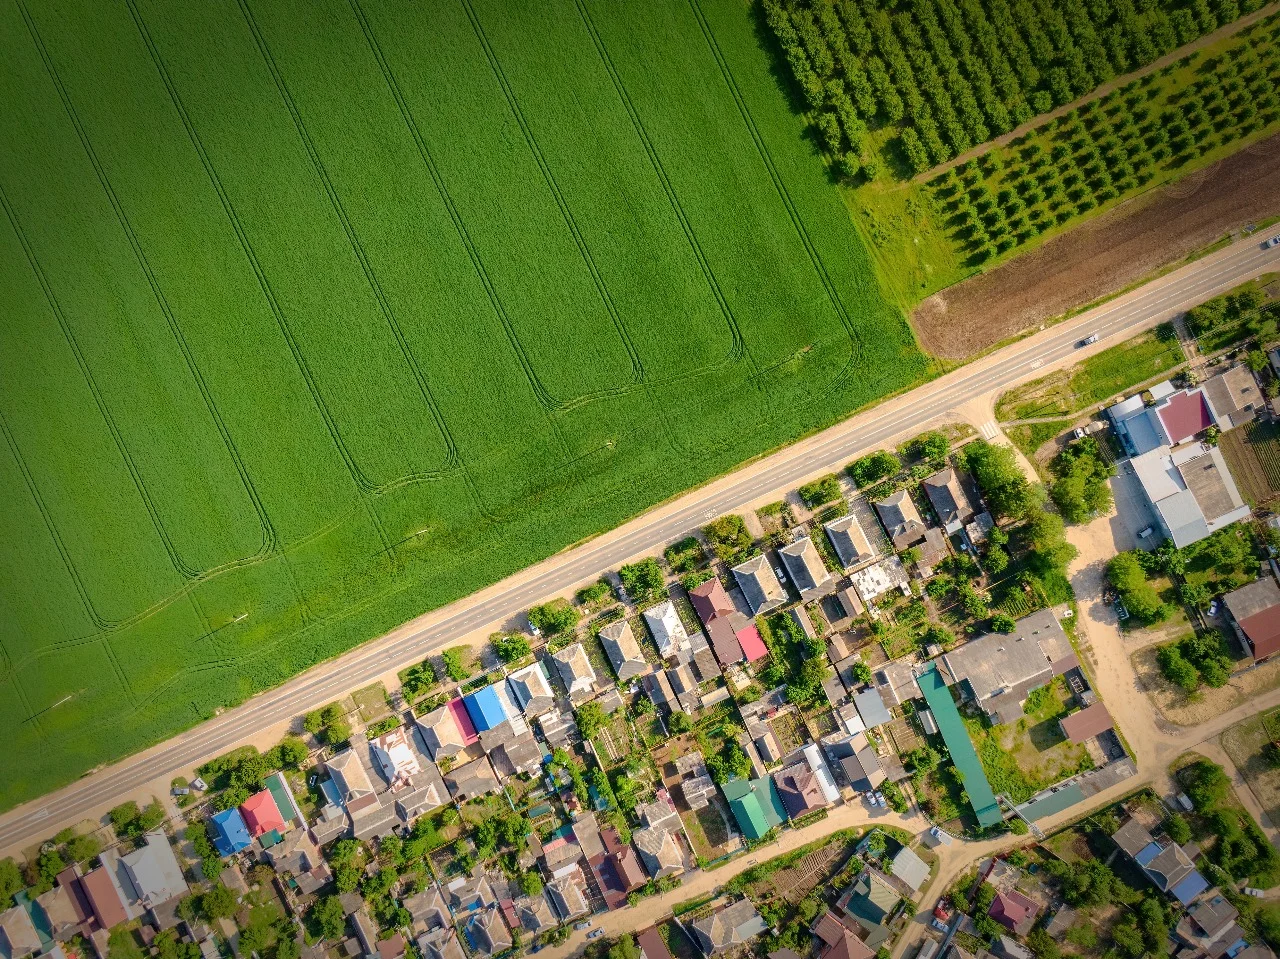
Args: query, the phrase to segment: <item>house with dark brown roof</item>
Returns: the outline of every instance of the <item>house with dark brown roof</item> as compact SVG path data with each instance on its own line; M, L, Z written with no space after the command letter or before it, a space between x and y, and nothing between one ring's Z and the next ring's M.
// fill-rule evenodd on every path
M790 819L795 819L827 805L827 801L816 771L802 757L774 774L775 787Z
M656 926L651 926L635 934L637 946L643 959L672 959L671 953Z
M947 468L926 478L923 482L923 488L941 524L949 535L957 533L974 517L975 511L955 469Z
M818 955L819 959L872 959L874 953L852 929L839 919L837 915L828 909L813 924L811 931L821 944Z
M1252 583L1226 594L1222 599L1231 623L1241 644L1253 657L1256 662L1265 660L1280 650L1280 587L1271 575L1266 575Z
M736 615L736 608L717 576L689 591L689 599L704 626L716 658L723 667L742 661L745 657L732 621Z
M907 549L924 539L926 527L908 490L902 489L873 504L893 543L894 549L900 551Z
M1113 728L1114 724L1109 712L1100 700L1089 706L1067 715L1059 721L1064 736L1076 743L1083 743Z

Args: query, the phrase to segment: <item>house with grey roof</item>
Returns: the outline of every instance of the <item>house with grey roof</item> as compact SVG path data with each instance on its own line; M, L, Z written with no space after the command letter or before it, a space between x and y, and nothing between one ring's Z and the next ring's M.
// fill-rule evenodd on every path
M120 861L132 885L133 900L141 907L149 909L176 897L185 896L190 890L164 831L157 830L145 835L145 844L136 850L122 857Z
M893 543L894 549L900 551L907 549L924 539L926 527L908 490L902 489L874 503L875 508Z
M451 925L441 925L421 934L418 938L417 943L424 959L466 959L466 955L459 941L458 935Z
M824 529L842 567L847 570L874 558L875 553L866 534L852 512L823 524Z
M757 616L783 605L788 598L776 574L770 564L766 554L760 554L732 568L733 575L752 611L752 614Z
M437 886L433 883L419 892L404 898L401 904L411 917L412 928L416 931L428 931L451 923L451 918L443 896Z
M576 642L552 654L571 699L576 702L591 695L597 685L597 677L581 642Z
M555 696L550 684L545 665L539 661L514 671L506 678L511 695L522 712L527 716L539 715L554 706Z
M570 921L587 914L590 910L585 894L586 880L580 865L576 863L558 871L556 875L546 884L546 890L557 912L563 921Z
M886 707L880 692L876 689L869 689L854 695L853 700L864 726L869 729L890 722L892 718L890 713Z
M664 707L671 709L681 709L670 681L665 670L644 674L641 678L642 687L655 706Z
M821 596L833 582L833 578L825 566L810 536L803 536L778 550L791 579L800 595L802 602Z
M660 654L664 658L675 656L679 651L688 645L689 637L673 601L667 600L644 611L642 616L652 635Z
M1143 498L1158 529L1179 548L1198 542L1220 529L1250 515L1250 507L1243 500L1219 448L1202 443L1189 443L1174 448L1159 446L1129 460L1129 465L1142 490Z
M489 794L499 792L501 785L487 756L483 756L453 769L444 775L444 781L454 799L460 803Z
M464 928L468 941L476 952L486 956L494 956L510 948L512 944L511 934L502 916L501 908L493 905L479 911L472 916Z
M947 468L926 478L921 484L939 520L948 535L957 533L975 516L975 511L955 469Z
M1252 421L1267 404L1252 372L1243 364L1235 364L1224 371L1205 380L1201 386L1214 414L1216 424L1224 432Z
M516 900L513 903L517 920L524 931L532 935L537 935L558 925L560 921L552 907L545 890L534 896L526 896Z
M703 953L708 956L723 953L747 942L767 931L768 926L749 899L745 898L730 905L717 909L709 915L693 921L689 926Z
M963 644L938 658L944 670L940 673L949 685L959 684L963 693L985 711L993 724L1016 722L1023 714L1023 705L1029 693L1079 664L1066 635L1051 609L1044 609L1016 621L1014 632L989 634Z
M648 671L649 666L634 635L630 622L624 618L608 624L599 630L599 638L609 660L620 682L625 682Z
M503 778L520 774L533 775L540 771L543 763L543 752L532 732L526 732L525 734L502 744L491 753L489 757L496 773Z
M929 877L930 871L928 864L924 862L914 850L907 846L902 846L891 860L890 875L906 884L914 892L919 892Z

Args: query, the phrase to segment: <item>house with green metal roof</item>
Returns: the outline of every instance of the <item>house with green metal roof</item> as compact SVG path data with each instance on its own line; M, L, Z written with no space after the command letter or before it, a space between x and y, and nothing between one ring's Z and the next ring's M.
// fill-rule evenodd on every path
M755 780L734 779L724 784L721 788L741 831L748 839L758 840L764 837L769 831L785 822L788 817L771 777L766 776Z
M962 775L965 789L980 825L985 827L1000 823L1004 817L952 696L950 689L936 667L931 664L929 669L919 675L916 681L933 714L955 766Z

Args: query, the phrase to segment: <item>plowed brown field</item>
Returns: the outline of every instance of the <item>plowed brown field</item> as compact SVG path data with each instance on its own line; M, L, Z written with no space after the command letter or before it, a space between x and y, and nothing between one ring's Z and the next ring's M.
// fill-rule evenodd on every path
M1143 195L986 274L963 281L926 299L916 310L912 319L923 349L945 359L965 359L1002 340L1121 289L1252 222L1280 213L1280 134L1169 185Z

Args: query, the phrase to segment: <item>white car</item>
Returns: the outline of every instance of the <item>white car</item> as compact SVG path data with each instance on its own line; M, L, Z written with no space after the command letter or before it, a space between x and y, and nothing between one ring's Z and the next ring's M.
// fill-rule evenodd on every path
M1265 897L1265 892L1261 889L1246 886L1243 889L1244 894L1261 899Z
M587 929L592 926L592 920L586 920L577 923L574 925L574 929L579 931Z
M604 929L597 929L588 934L587 939L592 940L604 935Z
M1280 245L1280 233L1266 240L1262 245L1264 249L1270 249Z

